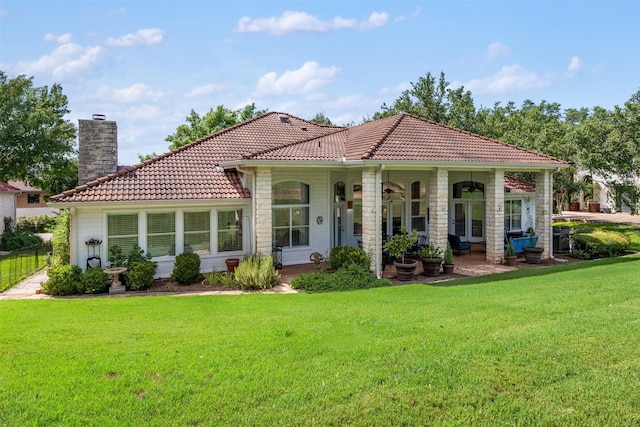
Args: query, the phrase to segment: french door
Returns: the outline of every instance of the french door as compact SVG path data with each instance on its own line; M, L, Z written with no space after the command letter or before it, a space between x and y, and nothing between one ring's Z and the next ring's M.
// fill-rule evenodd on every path
M390 239L395 234L399 233L402 226L403 210L403 203L399 201L383 201L382 206L382 233L383 241Z
M484 201L460 201L453 203L453 217L450 224L449 232L458 236L464 241L479 242L484 240Z

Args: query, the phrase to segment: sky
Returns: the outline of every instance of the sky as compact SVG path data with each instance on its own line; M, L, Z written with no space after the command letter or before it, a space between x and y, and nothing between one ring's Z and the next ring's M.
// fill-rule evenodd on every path
M165 137L175 132L192 109L201 115L220 105L235 110L254 102L258 109L289 113L308 120L321 112L335 124L359 123L392 102L418 78L443 73L453 89L462 86L471 92L477 109L514 101L518 107L526 100L556 102L564 109L622 106L640 87L640 0L574 1L407 1L229 1L142 1L61 1L0 0L0 69L11 78L21 74L34 78L34 86L61 84L70 112L66 118L77 125L78 119L89 119L97 112L118 123L119 165L138 164L138 154L163 153L169 150Z

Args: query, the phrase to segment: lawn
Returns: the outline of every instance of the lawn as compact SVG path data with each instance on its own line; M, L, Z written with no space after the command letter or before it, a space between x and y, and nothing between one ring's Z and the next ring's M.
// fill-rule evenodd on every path
M0 425L18 426L55 425L153 425L267 425L553 425L608 426L640 425L640 255L543 269L528 269L501 276L466 279L443 286L412 285L339 293L183 297L83 298L40 300L0 301Z

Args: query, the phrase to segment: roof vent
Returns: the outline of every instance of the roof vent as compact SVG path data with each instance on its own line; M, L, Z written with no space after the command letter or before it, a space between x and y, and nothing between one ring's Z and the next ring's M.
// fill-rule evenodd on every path
M279 118L281 123L290 123L290 118L287 116L280 116Z
M92 117L93 120L103 121L106 120L106 115L102 114L93 114Z
M302 127L301 130L303 131L307 131L308 130L307 127Z

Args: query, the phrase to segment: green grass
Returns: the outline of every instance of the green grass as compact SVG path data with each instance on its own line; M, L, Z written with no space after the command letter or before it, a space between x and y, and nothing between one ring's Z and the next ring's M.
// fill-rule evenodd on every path
M640 255L543 269L528 269L511 276L466 279L443 286L411 285L341 293L184 297L78 298L49 300L0 301L0 425L18 426L205 425L487 425L552 425L640 425Z
M588 233L592 231L600 229L600 230L615 231L625 234L630 240L630 245L629 249L633 251L640 251L640 225L636 224L624 224L602 223L565 222L556 222L552 225L570 226L574 233Z

